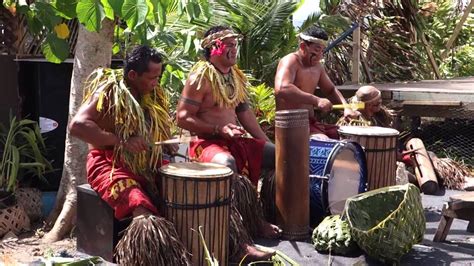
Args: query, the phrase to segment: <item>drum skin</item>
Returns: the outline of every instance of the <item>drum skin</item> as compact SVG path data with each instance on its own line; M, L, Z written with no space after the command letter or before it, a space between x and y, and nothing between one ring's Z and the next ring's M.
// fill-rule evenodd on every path
M310 226L315 227L323 220L325 216L333 214L342 214L344 209L346 199L350 197L366 191L367 189L367 168L365 154L362 148L358 143L350 141L325 140L310 138Z
M276 220L282 231L282 237L291 240L301 240L308 239L310 235L309 220L309 161L308 157L309 153L309 131L308 110L298 109L296 110L284 110L276 112L275 125L276 159Z
M226 166L210 163L184 162L183 163L171 163L160 168L161 180L161 185L160 189L163 196L163 215L174 224L178 234L192 256L192 265L208 265L198 231L200 226L209 252L218 260L220 265L228 265L229 233L230 210L232 170Z
M396 163L398 139L399 132L393 128L375 127L353 126L341 126L338 131L342 139L348 139L358 142L364 149L366 156L368 175L368 190L371 190L396 184L396 171L397 167Z
M414 150L410 157L413 162L414 169L418 184L421 189L422 193L433 195L437 193L439 187L435 171L429 156L421 139L417 138L411 138L406 144L407 151Z

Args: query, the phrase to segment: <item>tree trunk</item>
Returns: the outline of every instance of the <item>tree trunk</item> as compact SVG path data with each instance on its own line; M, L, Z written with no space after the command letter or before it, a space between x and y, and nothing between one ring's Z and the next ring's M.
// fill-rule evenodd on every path
M82 141L69 135L68 131L66 135L64 162L62 177L55 205L52 212L48 218L48 224L55 224L50 231L44 236L43 241L49 243L57 241L63 238L66 234L70 232L76 221L76 215L77 195L76 186L87 182L85 165L87 152L87 145ZM80 25L76 47L71 83L68 124L76 113L82 103L83 97L83 84L86 79L94 69L101 66L104 67L110 66L111 61L114 26L114 22L110 20L106 19L102 23L102 28L100 32L90 32L86 30L84 26Z

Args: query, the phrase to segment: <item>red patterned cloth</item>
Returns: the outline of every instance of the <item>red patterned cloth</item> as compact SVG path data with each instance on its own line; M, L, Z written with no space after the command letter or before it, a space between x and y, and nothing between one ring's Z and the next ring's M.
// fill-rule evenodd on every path
M256 187L260 176L263 157L263 149L265 144L264 140L243 137L229 140L223 139L199 139L190 143L189 156L201 162L210 162L217 153L226 153L234 157L239 174L247 176Z
M134 174L128 169L121 165L113 164L113 150L107 150L91 149L87 157L87 179L92 188L99 194L101 198L109 204L113 208L117 219L122 219L132 214L133 210L139 206L141 206L149 210L154 214L158 214L157 208L153 204L151 200L142 188L146 187L148 182L145 178Z
M338 133L338 129L339 127L335 125L326 124L319 122L314 118L309 118L309 122L310 134L323 134L327 136L332 139L336 139L339 140L340 138Z

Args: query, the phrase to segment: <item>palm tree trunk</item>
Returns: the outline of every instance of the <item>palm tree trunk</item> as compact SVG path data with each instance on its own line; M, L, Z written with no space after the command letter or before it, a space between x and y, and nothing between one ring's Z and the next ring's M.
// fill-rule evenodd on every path
M77 195L76 186L87 182L85 165L87 152L87 146L83 141L72 137L67 132L66 137L64 163L62 177L55 206L52 212L48 218L48 224L55 224L50 231L44 236L43 241L49 243L57 241L63 238L66 234L70 232L76 221L76 215ZM106 67L110 65L111 61L114 25L113 21L106 19L102 23L102 29L98 32L90 32L86 30L84 26L80 25L75 54L70 93L69 113L68 124L81 105L83 98L83 83L91 72L96 68L100 66Z

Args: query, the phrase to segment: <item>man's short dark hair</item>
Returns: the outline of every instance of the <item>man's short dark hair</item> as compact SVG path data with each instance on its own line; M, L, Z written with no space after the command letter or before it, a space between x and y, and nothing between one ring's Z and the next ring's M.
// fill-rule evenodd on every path
M320 27L316 25L313 25L304 30L302 33L306 35L328 41L328 34Z
M145 45L141 45L135 47L126 57L124 64L124 74L125 76L132 70L136 71L140 75L149 70L148 68L149 62L157 63L162 63L163 56L156 50Z
M225 30L231 29L230 27L222 25L217 25L219 26L214 26L210 28L210 29L205 32L204 37L204 38L214 33L219 32ZM209 48L204 48L204 49L203 53L206 60L209 60L210 58L211 50L210 46Z

